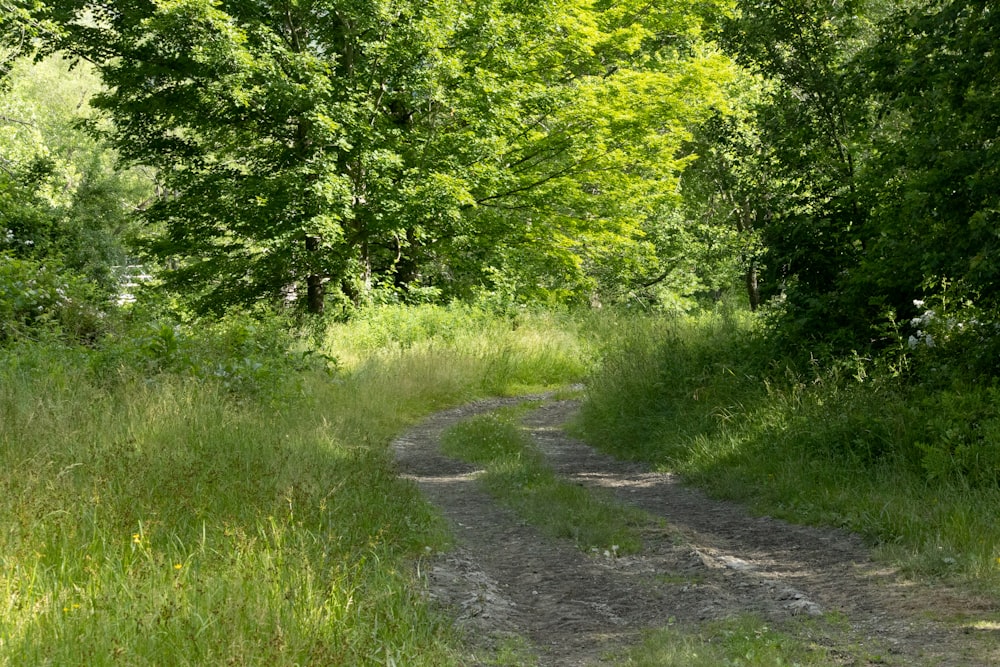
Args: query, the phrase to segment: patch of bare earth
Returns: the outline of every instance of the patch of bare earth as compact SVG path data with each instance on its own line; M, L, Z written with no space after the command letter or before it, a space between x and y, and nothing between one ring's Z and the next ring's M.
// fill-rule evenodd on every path
M875 563L858 537L842 531L799 526L767 517L754 517L738 505L712 500L668 474L651 472L641 465L608 457L569 437L560 429L577 407L573 401L547 401L523 421L554 470L564 478L587 487L601 488L665 521L648 524L641 553L624 557L582 552L570 541L549 539L496 502L476 484L477 467L440 455L439 440L444 429L468 417L525 400L497 398L438 413L396 440L393 445L401 475L414 481L451 524L457 544L449 553L435 555L426 568L428 595L451 610L469 638L470 664L486 663L495 647L514 637L528 644L541 666L605 664L620 659L624 648L641 640L643 631L671 625L696 631L700 624L752 613L787 631L809 633L808 641L826 648L836 665L1000 665L994 641L981 642L983 632L932 619L955 614L996 611L963 593L911 583L886 566ZM816 618L813 624L790 623L797 617Z

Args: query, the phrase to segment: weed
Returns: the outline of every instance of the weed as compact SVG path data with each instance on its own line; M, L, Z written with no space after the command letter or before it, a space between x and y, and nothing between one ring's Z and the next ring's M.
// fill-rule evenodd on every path
M689 630L673 625L650 634L642 645L630 652L624 664L633 667L655 666L660 667L716 667L720 665L735 667L778 667L786 665L831 665L831 656L821 647L781 630L769 627L764 621L751 615L738 618L715 622L697 630Z

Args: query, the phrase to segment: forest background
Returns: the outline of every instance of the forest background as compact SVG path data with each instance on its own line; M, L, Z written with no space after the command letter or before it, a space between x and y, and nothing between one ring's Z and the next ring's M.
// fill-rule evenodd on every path
M127 631L112 611L127 596L141 626L173 623L175 633L218 634L183 651L225 650L289 660L333 647L361 661L372 631L397 632L377 645L414 657L451 649L411 592L403 565L440 530L415 498L376 510L369 499L398 496L383 445L404 424L431 409L478 396L587 380L581 428L592 442L684 472L690 480L795 519L838 524L860 531L915 571L996 590L1000 554L994 521L1000 477L998 223L1000 212L1000 17L985 1L854 1L502 2L498 0L217 2L186 0L110 2L0 0L0 423L8 531L0 574L7 592L3 647L42 659L72 646L52 639L95 628L94 652L162 651L157 634ZM300 637L254 638L254 605L289 633L293 613ZM177 596L194 609L229 605L232 619L199 629ZM345 536L336 554L309 541L334 526ZM274 578L254 602L245 583L262 570ZM175 583L197 561L207 574L188 588ZM295 588L316 604L292 609L280 599ZM332 518L328 492L352 489ZM247 451L238 434L274 432ZM235 539L246 561L222 564ZM365 605L352 606L354 586L368 589Z

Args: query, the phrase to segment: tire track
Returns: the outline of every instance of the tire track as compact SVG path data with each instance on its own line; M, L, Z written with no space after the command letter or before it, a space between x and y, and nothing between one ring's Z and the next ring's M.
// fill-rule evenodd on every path
M753 517L739 505L712 500L681 484L674 475L653 472L636 463L618 461L566 436L561 427L578 407L573 401L549 401L526 417L523 423L553 469L566 479L586 487L605 489L619 499L667 521L668 529L646 528L642 553L621 558L582 553L568 541L547 539L477 487L477 467L439 454L441 432L465 418L546 396L484 401L438 413L397 439L392 446L402 476L413 481L449 522L457 542L452 552L435 555L425 567L428 596L450 609L469 637L468 665L487 663L492 651L512 638L524 639L538 657L538 664L557 666L605 664L625 647L639 640L645 630L674 624L695 629L702 623L752 613L780 626L801 615L815 618L820 630L814 639L829 649L837 664L960 665L1000 664L999 655L980 655L976 638L959 627L928 621L925 612L950 608L972 610L976 602L956 594L908 584L897 573L873 562L859 538L843 531L798 526L767 517ZM824 621L831 612L847 620L846 625Z

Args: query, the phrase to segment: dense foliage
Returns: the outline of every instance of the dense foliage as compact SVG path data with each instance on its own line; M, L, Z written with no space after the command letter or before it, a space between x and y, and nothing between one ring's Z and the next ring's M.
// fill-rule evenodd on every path
M54 261L114 291L112 266L128 264L123 243L144 254L166 286L199 311L296 300L315 313L329 303L478 299L506 307L515 302L627 302L679 309L742 284L752 308L766 307L778 337L793 346L845 353L930 341L993 350L996 344L997 133L996 12L973 0L735 2L651 4L552 0L543 3L381 2L210 3L199 0L117 3L23 1L3 4L4 99L0 121L0 212L5 252L22 259ZM56 50L93 64L54 80L58 58L30 68L17 57ZM114 171L115 160L144 170L156 192L141 193L134 172ZM994 354L982 353L965 365L973 373L994 374ZM944 329L928 338L927 317Z
M627 2L608 6L572 0L514 5L492 2L366 2L214 3L192 0L183 2L65 2L35 7L24 24L53 26L43 43L94 63L106 87L91 102L111 123L91 122L91 129L116 147L125 164L154 167L159 195L141 213L149 231L141 247L165 264L161 276L203 310L299 297L312 312L322 311L327 291L361 301L377 286L396 288L410 299L466 297L484 291L505 291L510 299L576 300L603 293L624 293L665 269L664 234L683 161L678 150L687 132L713 106L725 105L721 87L732 75L732 64L705 41L703 27L713 16L698 4L663 7Z
M147 180L139 172L120 169L114 152L106 144L86 134L78 124L94 117L85 102L100 89L100 81L91 68L81 64L72 68L63 58L51 57L39 62L17 61L0 96L0 250L22 259L40 260L55 259L66 268L84 276L106 293L117 287L110 267L124 263L127 252L124 246L134 226L133 215L142 201L153 194Z
M741 3L719 35L725 49L764 81L751 101L752 121L716 123L702 131L710 140L700 159L709 163L691 174L696 183L712 182L735 204L727 214L730 221L754 229L761 243L755 256L763 274L762 296L780 298L776 333L794 346L823 344L837 353L887 348L901 341L922 341L920 318L945 315L965 347L971 342L995 348L997 275L991 258L997 237L996 137L998 133L997 14L986 3L936 0L890 4L858 1L835 3L800 1ZM979 355L972 372L995 374L992 355ZM745 192L753 192L752 203L739 203ZM701 210L713 200L696 201Z

